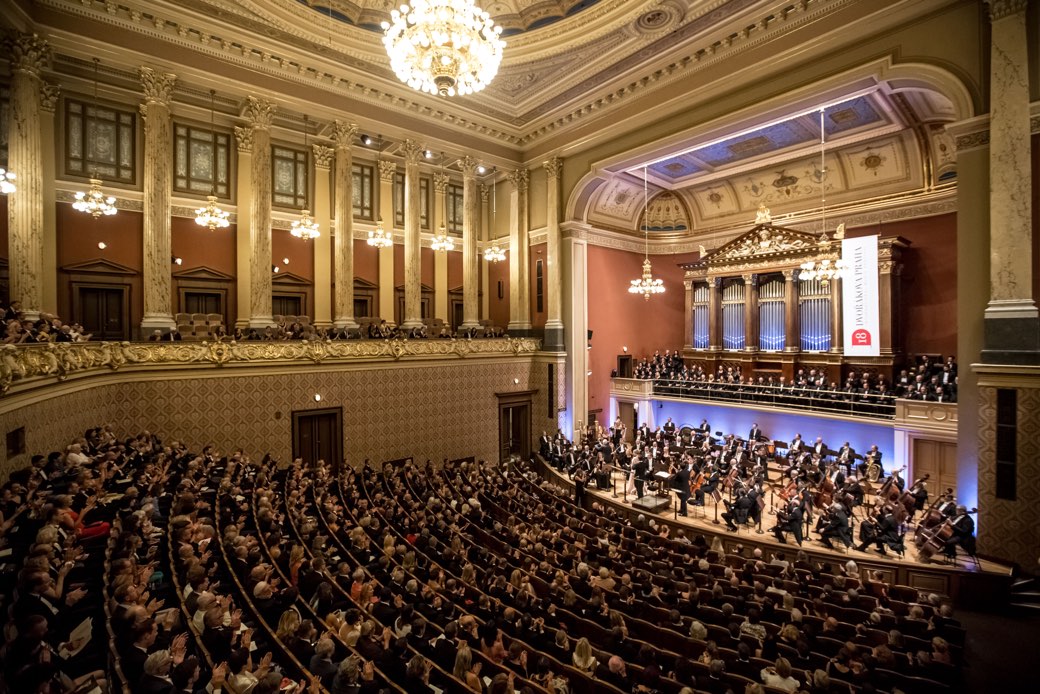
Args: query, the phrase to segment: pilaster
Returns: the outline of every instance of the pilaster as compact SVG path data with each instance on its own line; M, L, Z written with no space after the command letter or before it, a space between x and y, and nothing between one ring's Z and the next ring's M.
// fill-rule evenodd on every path
M480 197L481 242L485 248L490 244L490 236L492 232L490 227L491 223L489 198L490 194L490 188L484 184L479 185ZM490 305L490 283L487 262L481 268L478 264L480 271L480 291L481 295L480 306L480 316L484 319L489 319Z
M527 197L528 193L529 173L527 169L518 169L507 174L512 186L510 197L510 319L507 332L514 336L527 335L531 331L529 289L530 284L529 261L529 238Z
M139 74L145 98L141 108L144 123L143 250L144 315L140 328L142 337L157 329L169 330L175 327L172 312L171 238L171 220L170 209L173 167L172 156L172 127L169 100L176 78L175 74L158 72L147 67L140 67Z
M378 248L378 293L379 317L391 324L395 323L394 290L394 247ZM379 161L380 186L379 191L379 219L383 220L384 228L392 234L393 228L393 188L397 166L395 162L389 161Z
M688 350L693 348L693 339L692 335L693 325L694 283L691 279L683 279L684 291L684 349Z
M404 282L404 313L401 324L404 329L411 329L422 325L421 308L421 281L420 226L421 222L419 164L422 159L424 148L417 142L407 138L400 148L405 160L405 203L404 258L405 265Z
M333 164L334 149L322 144L312 144L314 167L314 189L313 218L321 230L329 230L329 233L323 233L312 241L314 268L314 312L313 319L315 327L328 328L332 326L332 244L331 202L329 198L330 184L330 169Z
M236 170L240 173L237 177L236 198L238 212L235 235L236 257L236 327L246 329L250 326L251 306L250 299L252 286L251 247L252 226L251 213L253 192L251 181L253 142L253 130L248 127L235 126L234 131L237 147L237 155Z
M434 255L434 308L433 317L439 318L450 324L448 293L448 251L436 251ZM447 223L446 210L446 195L450 179L447 174L436 172L433 176L434 194L434 218L431 226L439 232L442 228L446 230Z
M562 288L560 258L560 184L563 168L563 161L558 157L553 157L543 163L547 176L547 187L546 210L547 219L546 234L546 282L547 318L544 331L543 348L547 351L560 351L564 349L561 292Z
M745 351L757 351L758 347L758 275L754 274L743 274L742 278L745 286Z
M798 271L792 269L783 271L785 283L785 352L797 352L800 347L799 302L798 294L799 290Z
M353 174L352 147L358 128L355 124L335 121L333 125L335 160L335 247L334 251L335 265L335 328L354 329L358 327L354 314L354 274L353 193ZM392 275L392 248L391 253L391 279Z
M831 330L832 334L830 353L843 353L843 341L844 335L842 321L842 314L843 304L841 288L842 282L841 278L835 278L830 281L831 299L830 303L831 311Z

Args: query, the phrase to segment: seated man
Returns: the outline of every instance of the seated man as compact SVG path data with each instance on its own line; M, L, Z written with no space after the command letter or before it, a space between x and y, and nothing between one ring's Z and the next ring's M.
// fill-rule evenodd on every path
M847 548L852 545L851 531L847 512L844 506L839 502L833 502L829 508L828 512L827 521L821 532L821 542L830 549L835 549L831 543L831 538L838 538Z
M958 546L962 547L968 555L974 557L976 552L975 524L973 520L968 513L966 507L959 504L956 508L956 512L951 521L953 533L950 539L946 541L945 552L946 556L952 559L956 557L956 550Z
M796 497L789 502L787 508L781 508L777 515L777 523L772 530L780 542L786 544L785 534L789 532L794 535L796 542L800 546L803 540L803 513L800 499Z
M738 494L737 500L731 504L728 500L723 502L726 506L727 510L721 514L722 518L726 521L727 526L730 531L734 532L738 531L737 524L743 524L747 522L750 511L755 502L753 498L749 497L745 491L741 490Z

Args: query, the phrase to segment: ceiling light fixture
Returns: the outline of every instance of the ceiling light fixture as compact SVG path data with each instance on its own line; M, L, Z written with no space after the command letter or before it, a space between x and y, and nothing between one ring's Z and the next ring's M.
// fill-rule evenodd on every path
M90 179L90 188L86 191L80 191L76 193L73 208L78 211L88 213L96 220L99 216L110 216L117 213L115 197L105 195L102 189L102 181L99 177L95 166ZM96 149L98 116L97 111L98 76L100 59L94 57L94 67L93 122L94 128L89 127L89 119L87 133L92 139L92 146Z
M496 238L486 250L485 248L484 255L485 259L489 262L495 263L506 260L506 254L499 244ZM497 174L493 178L492 207L492 218L491 233L495 233L497 218ZM493 174L496 174L496 170L493 170Z
M393 247L393 242L392 233L386 231L383 226L383 222L381 216L377 216L376 230L368 232L367 244L378 249ZM381 152L384 145L380 134L377 145L377 159L376 172L380 176Z
M800 265L799 279L810 281L819 280L822 285L827 286L831 280L840 278L846 271L847 265L840 255L840 245L836 257L824 258L817 261L806 261ZM822 235L818 246L821 253L832 255L832 243L827 234L825 183L826 166L825 157L825 128L824 117L825 109L820 109L819 114L820 126L820 159L821 217ZM837 227L833 240L838 241L844 237L844 222Z
M448 176L445 172L444 165L445 156L442 152L441 156L442 192L442 218L439 226L438 233L434 238L431 245L434 251L442 251L446 252L454 250L455 244L454 240L448 235L444 219L447 215L447 198Z
M197 225L205 227L212 231L229 226L229 212L222 209L217 205L217 198L215 194L216 170L214 167L213 175L213 185L207 200L207 205L195 210L195 221ZM211 132L213 152L215 157L217 149L216 135L214 121L214 106L215 90L211 89L210 95Z
M647 167L643 166L644 188L644 213L643 218L644 240L644 259L641 278L632 280L628 289L629 293L640 294L648 301L651 295L663 293L665 289L662 279L653 279L652 268L648 255L648 194Z
M290 233L295 237L300 238L306 241L318 238L320 236L319 225L312 217L308 209L302 209L300 219L293 221L291 225ZM309 163L310 151L308 146L309 142L308 136L309 132L308 115L303 116L305 141L304 146L305 156Z
M380 23L384 33L383 42L393 70L399 79L413 89L443 96L467 95L482 90L497 74L505 44L501 38L502 28L494 24L489 14L470 0L412 0L411 5L404 4L391 11L391 21Z

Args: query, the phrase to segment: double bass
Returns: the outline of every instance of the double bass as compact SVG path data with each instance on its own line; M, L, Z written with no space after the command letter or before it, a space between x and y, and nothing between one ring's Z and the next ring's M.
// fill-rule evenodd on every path
M926 560L945 550L947 543L954 535L953 518L944 518L942 522L933 528L919 528L915 535L915 544L921 559ZM976 507L967 512L970 515L979 512Z

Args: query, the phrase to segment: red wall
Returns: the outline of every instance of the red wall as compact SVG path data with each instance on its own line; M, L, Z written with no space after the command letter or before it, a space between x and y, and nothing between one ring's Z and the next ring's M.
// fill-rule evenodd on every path
M495 263L485 263L488 270L490 296L489 301L489 319L493 325L503 328L507 327L509 320L510 294L509 267L509 254L507 251L506 259ZM502 282L502 297L499 298L498 282Z
M1040 133L1032 135L1031 140L1032 168L1032 208L1033 218L1032 233L1033 245L1032 249L1033 259L1033 267L1032 271L1033 281L1033 299L1040 299Z
M181 258L183 262L180 267L174 268L175 272L203 266L234 277L237 271L236 262L236 225L212 231L198 225L191 219L177 217L171 219L171 250L173 255Z
M281 272L287 272L309 281L313 284L314 276L314 253L311 241L294 238L288 230L278 229L273 229L271 233L272 239L272 264L280 267ZM288 266L283 262L286 257L290 260Z
M366 241L354 240L354 268L355 276L365 280L373 284L378 285L378 249L372 246L368 245ZM335 276L333 272L330 276ZM333 256L333 265L335 261Z
M588 309L589 329L593 331L592 347L589 351L589 410L602 409L601 423L608 424L610 371L616 367L617 356L624 353L623 346L637 359L659 350L682 349L684 342L685 289L682 281L684 273L679 264L692 262L698 257L697 253L651 257L654 276L665 281L666 292L646 300L642 296L628 293L629 281L641 277L643 254L589 245L588 250Z
M463 256L461 249L448 253L447 260L447 286L449 291L462 288L464 279L463 274Z
M546 265L546 243L531 245L530 256L529 279L530 309L531 321L533 329L543 329L547 319L548 277L548 269ZM536 277L537 263L540 259L543 264L543 308L542 312L537 311Z
M884 237L899 236L911 242L904 254L901 282L902 300L898 309L907 353L955 354L957 338L957 265L956 214L951 214L849 229L849 237L878 234Z

